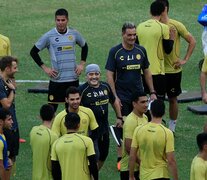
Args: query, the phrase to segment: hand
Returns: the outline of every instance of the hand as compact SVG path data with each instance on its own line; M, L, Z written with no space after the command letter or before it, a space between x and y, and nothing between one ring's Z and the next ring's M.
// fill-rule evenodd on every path
M44 71L49 77L53 78L57 78L58 74L58 72L54 69L44 66L42 66L42 67Z
M117 118L115 125L116 127L121 128L122 128L123 122L123 120Z
M8 87L9 89L14 90L15 90L15 86L12 81L11 79L7 79L9 80L5 81L5 83Z
M177 69L181 67L181 66L186 64L187 60L184 60L178 59L178 61L174 63L174 68Z
M155 95L154 93L150 95L150 101L152 101L156 99L157 99L156 93Z
M75 70L75 72L78 76L81 75L82 72L84 68L84 65L83 64L79 64L79 66L78 64Z

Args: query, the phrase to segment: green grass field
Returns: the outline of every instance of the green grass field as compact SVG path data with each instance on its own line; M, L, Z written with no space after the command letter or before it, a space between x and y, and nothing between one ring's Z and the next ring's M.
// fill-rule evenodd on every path
M125 1L113 0L62 0L58 1L52 0L38 0L34 1L28 0L0 0L0 33L10 37L12 45L12 54L20 59L19 72L16 76L18 80L48 80L48 78L34 62L29 55L30 49L42 34L54 27L54 13L57 8L63 7L69 10L70 20L70 25L80 31L87 40L89 47L89 55L86 63L98 63L102 69L102 79L105 80L105 72L104 68L109 49L113 46L121 41L121 26L126 21L132 21L137 24L149 18L149 7L152 1L150 0L129 0ZM29 133L33 125L41 124L38 116L40 106L46 102L47 98L46 94L31 94L27 93L27 89L35 85L34 83L18 83L18 88L16 96L16 106L21 135L27 142L21 145L19 155L17 159L17 175L12 179L27 180L31 180L31 152L29 144ZM199 75L198 62L203 56L201 41L202 28L197 22L197 17L205 3L203 0L195 0L191 1L187 0L170 0L170 16L184 23L188 29L196 38L197 44L193 54L189 62L183 67L183 79L182 84L183 90L191 91L200 89L199 82ZM202 104L202 102L195 102L193 103L180 104L179 120L177 126L175 142L177 163L179 172L179 176L181 180L189 180L190 165L193 158L197 152L195 137L201 131L203 126L206 121L206 116L196 115L186 110L187 104ZM116 169L116 147L113 139L111 139L110 152L106 162L100 173L100 180L115 180L119 179L119 175ZM40 53L45 63L50 65L49 57L46 50ZM115 121L114 114L110 108L110 121L111 125ZM182 51L183 58L186 46L183 42ZM80 58L80 51L77 47L77 57ZM84 81L85 76L81 75L81 81ZM164 119L168 119L168 111ZM58 109L59 112L63 106Z

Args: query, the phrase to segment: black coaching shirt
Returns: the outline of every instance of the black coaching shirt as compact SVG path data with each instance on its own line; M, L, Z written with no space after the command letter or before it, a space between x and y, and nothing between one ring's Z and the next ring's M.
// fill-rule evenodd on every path
M114 72L115 76L114 77L116 93L121 100L125 102L131 102L131 98L132 94L134 91L138 91L142 92L144 91L143 86L141 75L141 70L147 69L149 66L149 62L147 56L147 54L145 48L136 44L135 44L133 49L131 50L125 50L121 43L111 49L108 56L107 62L105 68L107 70Z
M108 124L109 126L108 119L108 105L109 103L113 104L115 101L115 96L114 96L110 87L107 83L101 81L99 87L97 88L91 87L87 82L80 86L79 88L81 92L81 102L83 106L90 108L93 112L96 118L96 120L99 126L99 130L98 131L99 135L101 135L106 132L108 131Z

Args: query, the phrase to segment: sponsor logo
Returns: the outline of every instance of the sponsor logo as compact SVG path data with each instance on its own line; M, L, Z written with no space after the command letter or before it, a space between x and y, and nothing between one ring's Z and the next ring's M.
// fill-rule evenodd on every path
M129 70L133 70L140 69L140 65L139 64L137 65L127 65L126 69Z

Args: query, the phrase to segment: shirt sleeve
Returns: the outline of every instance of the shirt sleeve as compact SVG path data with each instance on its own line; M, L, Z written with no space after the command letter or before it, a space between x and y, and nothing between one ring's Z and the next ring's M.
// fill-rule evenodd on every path
M167 134L166 147L166 153L171 152L175 151L174 150L174 138L173 133L169 130L168 132L167 130Z
M77 31L75 31L76 33L75 32L76 36L76 43L81 47L83 47L84 46L86 42L82 35Z
M86 136L87 140L87 156L90 156L95 154L95 152L93 142L91 138L87 137Z
M49 47L49 38L48 33L45 33L35 44L35 45L40 51L47 47Z
M114 48L112 48L109 52L109 53L106 65L105 64L105 69L110 71L115 72L116 71L116 67L115 54Z
M97 128L98 126L95 116L92 110L90 109L89 109L90 123L90 129L93 130Z
M51 160L56 161L58 161L58 158L56 152L56 148L57 140L53 143L51 151Z

